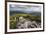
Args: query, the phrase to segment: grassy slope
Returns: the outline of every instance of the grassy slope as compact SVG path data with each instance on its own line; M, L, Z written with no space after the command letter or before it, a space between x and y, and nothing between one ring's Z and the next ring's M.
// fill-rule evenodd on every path
M15 29L16 27L16 17L22 16L27 19L29 19L33 21L33 20L37 21L41 21L41 18L38 16L34 16L30 14L22 14L18 13L20 14L15 14L10 16L10 29Z

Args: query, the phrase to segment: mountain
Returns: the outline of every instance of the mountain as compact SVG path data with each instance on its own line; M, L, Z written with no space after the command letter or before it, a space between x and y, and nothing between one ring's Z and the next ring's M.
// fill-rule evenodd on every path
M25 14L24 12L20 11L10 11L10 15L17 14L21 13L22 15L22 13Z
M28 13L21 11L10 11L10 15L18 14L22 13L20 14L27 14L36 15L41 16L41 12L34 12Z
M41 16L41 12L33 12L29 14L34 15Z

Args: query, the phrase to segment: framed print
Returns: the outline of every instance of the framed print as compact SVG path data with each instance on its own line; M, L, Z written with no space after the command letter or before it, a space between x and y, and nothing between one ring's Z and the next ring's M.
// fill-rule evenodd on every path
M5 10L6 8L5 15L5 19L6 17L5 22L6 22L5 25L6 26L5 29L6 32L15 32L16 33L21 32L19 33L24 32L35 32L44 31L44 3L40 2L42 3L38 2L30 2L18 1L8 1L6 2L6 6Z

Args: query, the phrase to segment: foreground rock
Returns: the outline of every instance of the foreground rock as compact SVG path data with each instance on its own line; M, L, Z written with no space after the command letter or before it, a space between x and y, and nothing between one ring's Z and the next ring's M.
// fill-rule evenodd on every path
M40 28L41 26L39 23L38 25L36 21L31 21L26 19L22 17L19 17L18 21L17 22L16 28L18 29L22 29L31 28Z

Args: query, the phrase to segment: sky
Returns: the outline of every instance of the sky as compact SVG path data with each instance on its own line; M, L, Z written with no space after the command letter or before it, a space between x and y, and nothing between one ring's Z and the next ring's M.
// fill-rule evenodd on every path
M37 6L31 5L20 5L10 4L10 11L18 11L30 13L31 12L40 12L41 10L41 6Z

